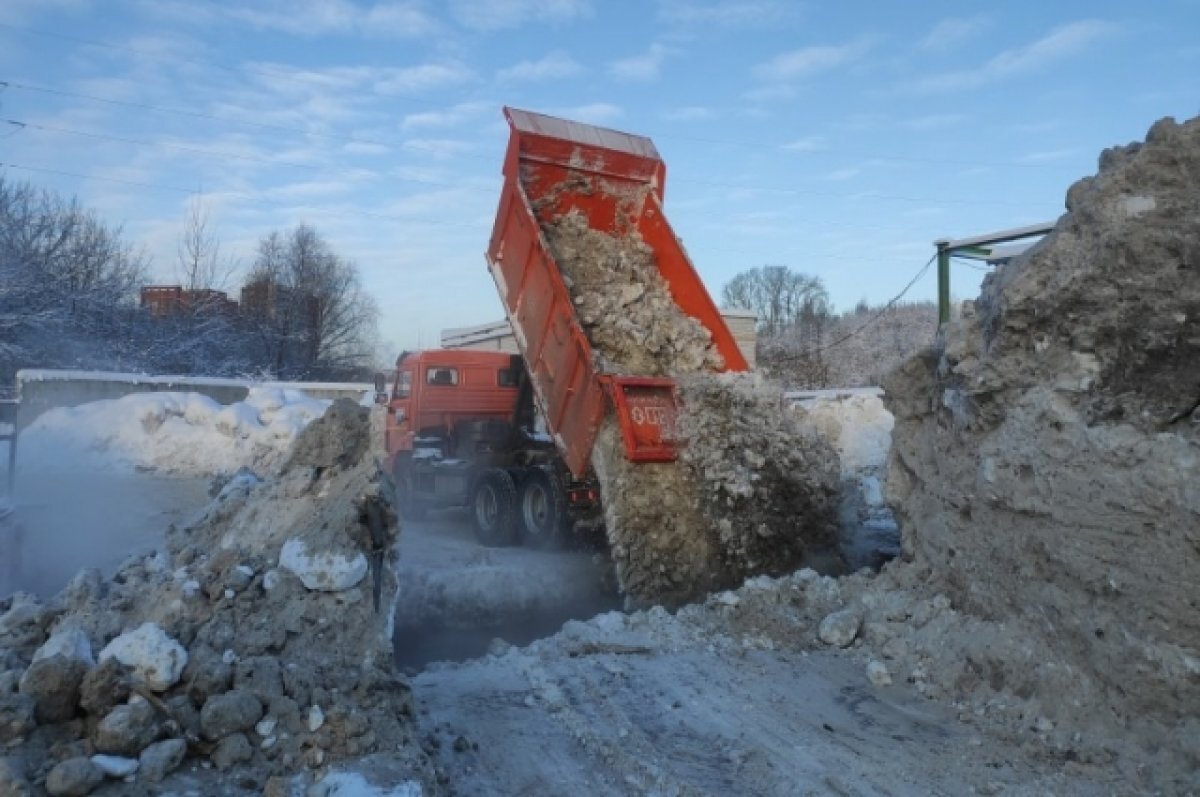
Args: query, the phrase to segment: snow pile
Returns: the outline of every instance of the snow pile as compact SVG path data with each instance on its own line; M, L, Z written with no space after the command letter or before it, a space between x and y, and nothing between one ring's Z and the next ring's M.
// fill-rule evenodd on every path
M436 781L417 742L407 687L394 676L389 629L397 587L394 558L397 521L380 488L369 444L369 411L344 398L304 429L289 464L273 479L237 478L237 488L223 490L195 525L168 531L168 553L132 558L106 583L96 571L84 571L47 604L21 594L0 602L0 744L6 745L5 774L14 783L44 787L54 793L85 793L108 779L110 793L200 792L216 794L303 793L331 764L345 760L348 772L376 773L366 781L404 793L416 783L436 794ZM386 773L360 769L374 754L387 752ZM357 783L352 773L328 785Z
M168 392L133 394L117 399L94 402L75 407L51 409L37 418L21 435L21 469L54 472L115 468L154 470L171 474L195 476L232 472L245 465L263 471L275 470L305 425L324 413L330 402L311 398L297 390L278 388L251 388L245 400L225 406L201 394Z
M653 251L632 228L613 235L590 228L586 217L574 210L541 225L575 304L578 318L593 347L598 369L606 373L680 377L683 401L678 420L679 434L689 445L676 463L629 463L615 417L607 418L593 446L592 464L602 488L606 530L620 586L630 605L680 605L759 573L781 573L798 566L805 557L831 545L836 524L837 456L823 441L798 429L782 409L781 392L764 389L751 380L726 379L717 374L724 364L705 326L679 309L655 263ZM559 191L612 191L605 182L577 174L563 183ZM618 196L617 225L627 225L642 195Z
M978 678L1034 704L1057 726L1146 746L1198 772L1197 721L1200 711L1200 472L1200 130L1199 118L1180 124L1165 118L1151 127L1145 142L1104 151L1097 175L1076 182L1066 194L1067 212L1045 239L1021 258L986 278L980 298L944 331L939 347L909 361L884 384L896 420L887 492L903 523L905 555L962 611L1001 621L1023 641L972 657Z

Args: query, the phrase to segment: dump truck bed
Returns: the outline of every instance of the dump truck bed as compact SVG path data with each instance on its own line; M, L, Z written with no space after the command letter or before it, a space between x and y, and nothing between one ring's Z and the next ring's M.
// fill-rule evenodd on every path
M520 349L526 361L539 407L568 467L578 476L587 470L596 436L611 400L621 426L628 456L635 461L673 460L674 382L641 374L606 373L592 349L543 228L570 213L583 214L590 228L616 237L638 237L652 251L655 266L679 309L707 329L724 370L747 371L746 361L662 211L665 167L651 139L520 110L505 108L511 132L503 170L504 184L487 258Z

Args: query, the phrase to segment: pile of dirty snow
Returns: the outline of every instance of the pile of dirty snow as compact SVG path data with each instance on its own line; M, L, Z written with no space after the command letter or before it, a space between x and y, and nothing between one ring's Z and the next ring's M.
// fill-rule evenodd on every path
M21 593L0 602L0 744L5 745L0 783L19 793L33 785L54 794L83 794L108 782L107 793L291 794L316 784L322 794L362 780L407 793L435 793L437 783L417 740L407 686L394 675L389 633L397 588L394 557L397 521L380 487L369 444L369 411L342 399L302 432L294 455L278 476L264 480L245 471L231 479L197 523L168 533L168 551L131 559L107 582L95 571L83 571L55 598L45 603Z
M185 476L201 476L219 473L231 473L244 466L265 472L277 469L289 448L306 425L324 413L330 402L311 398L299 390L276 388L251 388L245 400L225 406L202 394L169 392L137 393L114 399L49 410L37 418L21 435L20 469L57 472L73 470L114 469L140 469Z
M593 446L592 464L601 485L607 534L620 586L630 605L679 605L761 573L780 574L833 547L837 511L837 455L823 440L800 429L783 410L780 390L765 388L754 379L723 378L718 372L725 366L706 327L680 310L657 268L653 251L632 228L614 235L590 228L586 216L574 211L543 221L542 227L602 372L680 378L682 399L676 430L689 447L675 463L629 463L615 417L606 419ZM618 226L628 227L645 195L616 196ZM570 189L584 192L609 190L602 180L593 184L585 182Z
M667 285L656 267L653 250L635 232L614 236L590 228L586 217L574 210L542 226L576 307L577 315L598 356L601 371L643 376L658 376L719 370L724 361L712 345L711 334L699 321L684 314L672 298Z
M1165 118L1151 127L1145 142L1104 151L1097 175L1078 181L1066 194L1067 212L1040 245L986 279L980 297L944 330L939 347L909 361L884 383L895 423L888 495L903 523L905 552L917 574L968 614L1001 622L1020 643L979 646L968 656L974 677L951 689L966 697L978 681L990 686L1007 706L1034 706L1050 727L1079 734L1126 771L1153 760L1139 789L1190 772L1186 785L1159 786L1170 792L1195 791L1200 767L1200 611L1200 282L1200 122L1199 118L1180 124Z

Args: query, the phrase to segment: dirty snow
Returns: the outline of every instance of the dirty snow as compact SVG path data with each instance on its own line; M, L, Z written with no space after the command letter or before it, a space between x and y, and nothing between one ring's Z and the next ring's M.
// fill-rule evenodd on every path
M246 400L225 406L199 393L166 392L133 394L117 399L93 402L75 407L51 409L40 416L21 434L18 471L53 472L116 469L127 471L148 469L179 476L197 476L232 472L245 465L266 469L276 468L302 429L325 411L330 402L311 398L299 390L278 388L251 388Z

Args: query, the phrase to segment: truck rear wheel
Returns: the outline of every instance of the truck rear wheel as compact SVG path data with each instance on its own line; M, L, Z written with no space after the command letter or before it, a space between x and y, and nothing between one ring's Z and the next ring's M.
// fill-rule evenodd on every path
M476 536L481 544L491 547L511 545L516 539L517 490L513 478L506 470L491 467L480 475L472 492L471 506Z
M519 504L519 510L523 542L530 547L544 549L556 546L561 540L561 534L566 512L565 497L558 481L551 473L538 469L530 470L521 486Z

